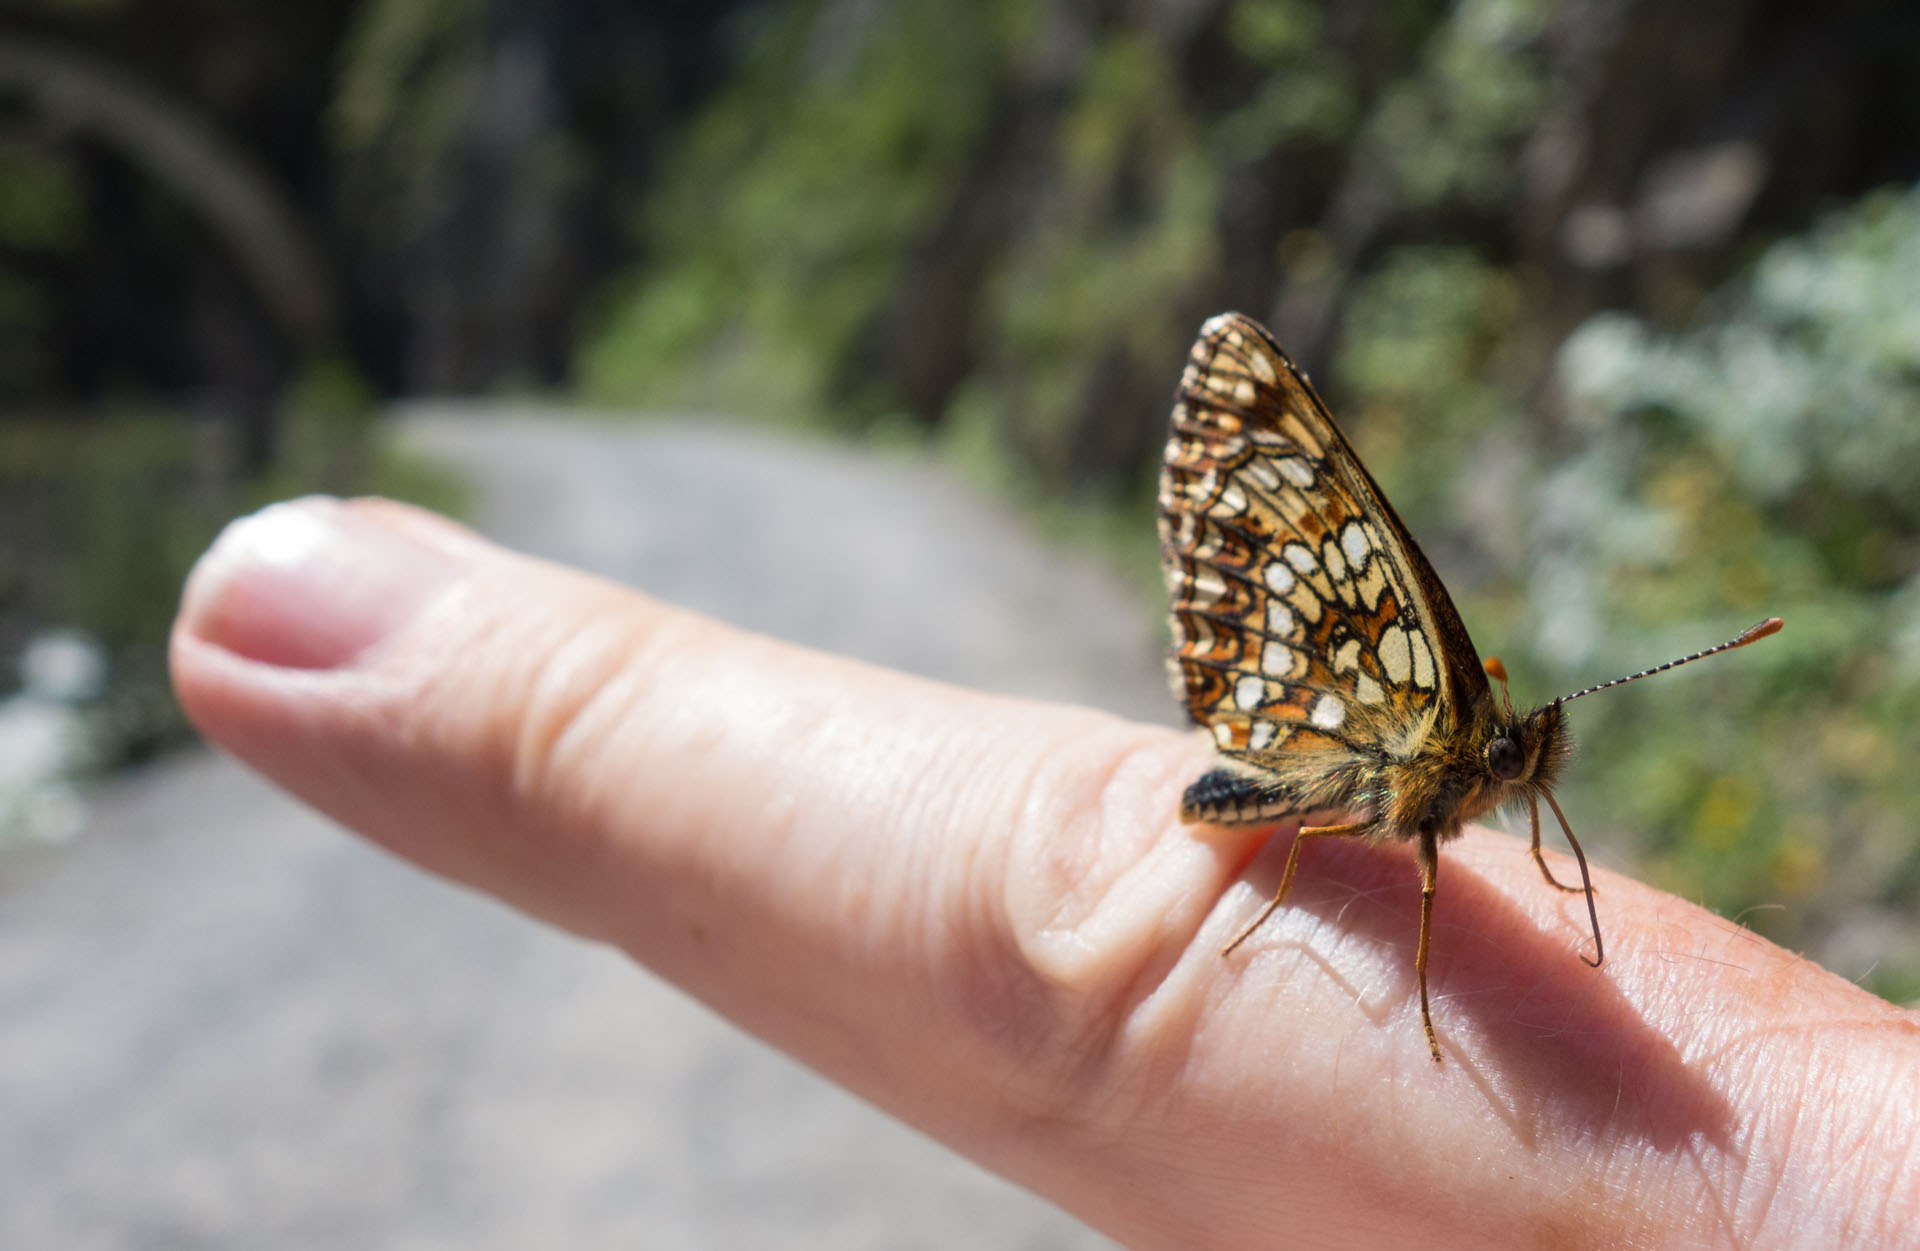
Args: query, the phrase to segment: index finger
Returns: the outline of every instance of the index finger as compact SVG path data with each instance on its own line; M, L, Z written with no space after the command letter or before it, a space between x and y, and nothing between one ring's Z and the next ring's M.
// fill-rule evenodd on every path
M1634 1239L1657 1227L1712 1237L1813 1220L1864 1228L1863 1187L1884 1196L1912 1151L1916 1037L1907 1015L1675 899L1603 873L1598 884L1614 941L1605 971L1579 965L1580 928L1512 840L1476 833L1447 849L1435 926L1436 1017L1452 1064L1430 1064L1411 995L1412 862L1398 846L1314 847L1292 903L1232 962L1217 953L1269 889L1282 838L1238 881L1263 839L1178 825L1176 797L1210 756L1198 739L1089 712L963 692L757 638L498 548L393 506L313 502L233 529L196 574L174 641L182 701L208 735L328 812L415 861L632 953L758 1034L977 1158L1139 1245L1271 1244L1277 1223L1347 1242L1453 1232L1465 1246L1561 1227ZM1828 1143L1873 1143L1836 1165ZM358 623L327 619L341 604L364 610ZM1877 1082L1869 1107L1846 1095Z

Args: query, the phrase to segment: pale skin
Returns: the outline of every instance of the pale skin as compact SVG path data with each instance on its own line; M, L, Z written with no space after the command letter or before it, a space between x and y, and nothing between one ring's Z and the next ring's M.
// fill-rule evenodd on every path
M1898 1008L1683 901L1596 866L1608 960L1593 970L1584 902L1545 885L1524 840L1475 828L1441 848L1429 973L1442 1064L1429 1057L1413 971L1420 899L1415 847L1332 838L1309 841L1287 901L1228 959L1219 952L1273 894L1293 833L1180 825L1180 791L1210 765L1202 738L1092 712L958 690L749 635L602 582L501 550L434 516L384 502L303 501L233 527L191 580L172 642L175 684L206 736L328 814L407 859L589 939L613 944L736 1022L924 1131L1138 1248L1917 1245L1920 1228L1920 1014ZM1550 847L1547 858L1565 881L1573 862Z

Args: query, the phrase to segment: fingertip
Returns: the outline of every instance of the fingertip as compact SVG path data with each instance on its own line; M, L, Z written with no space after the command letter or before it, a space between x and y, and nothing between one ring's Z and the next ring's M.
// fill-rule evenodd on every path
M412 619L458 575L463 561L445 546L423 542L405 526L392 524L393 515L324 497L309 497L271 505L229 524L191 571L184 588L176 633L271 667L321 671L345 666Z

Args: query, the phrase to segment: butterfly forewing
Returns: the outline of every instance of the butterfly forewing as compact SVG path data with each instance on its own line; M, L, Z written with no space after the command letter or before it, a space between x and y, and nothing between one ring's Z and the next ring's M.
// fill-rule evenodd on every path
M1410 755L1438 722L1456 723L1459 699L1491 698L1452 603L1304 377L1256 323L1231 313L1207 321L1180 382L1159 490L1163 566L1172 598L1173 651L1168 664L1175 691L1193 720L1210 728L1222 753L1265 787L1260 802L1201 811L1210 819L1263 819L1351 801L1363 790L1370 769Z
M1272 900L1221 952L1229 955L1285 901L1304 844L1322 837L1417 839L1422 901L1415 961L1421 1017L1432 1058L1443 1056L1432 1020L1427 974L1441 843L1503 804L1525 801L1532 818L1531 853L1548 883L1566 890L1542 857L1537 807L1543 799L1558 819L1580 866L1598 966L1605 956L1587 861L1550 790L1568 750L1562 709L1566 701L1767 637L1781 626L1772 618L1720 646L1552 701L1523 715L1495 706L1480 659L1444 587L1303 376L1258 324L1231 313L1206 322L1181 379L1158 493L1163 564L1172 600L1170 671L1177 699L1216 739L1220 762L1186 789L1179 809L1184 820L1243 825L1303 817ZM1308 818L1337 809L1347 815L1322 822Z

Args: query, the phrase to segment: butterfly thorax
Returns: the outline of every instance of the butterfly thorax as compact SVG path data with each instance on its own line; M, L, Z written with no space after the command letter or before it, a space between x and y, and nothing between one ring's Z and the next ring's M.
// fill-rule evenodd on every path
M1410 839L1431 836L1442 841L1457 836L1466 823L1551 788L1568 751L1563 711L1557 703L1543 706L1522 717L1495 715L1491 701L1453 726L1439 725L1414 754L1387 767L1381 806L1372 813L1382 836Z

